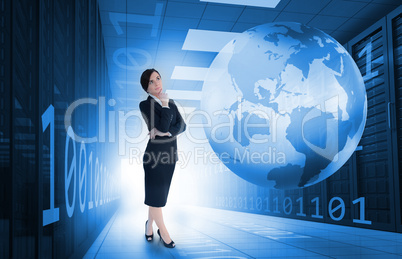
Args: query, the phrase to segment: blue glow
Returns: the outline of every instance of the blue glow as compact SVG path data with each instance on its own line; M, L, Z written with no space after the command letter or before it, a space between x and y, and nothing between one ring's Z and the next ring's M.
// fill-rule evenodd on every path
M168 90L166 91L172 99L190 100L201 100L201 91L195 91L177 90Z
M196 67L195 67L175 66L172 74L171 79L182 80L186 80L203 81L208 71L208 68Z
M198 30L190 29L188 32L182 48L184 50L204 51L209 52L218 52L229 42L239 34L237 33L206 30Z

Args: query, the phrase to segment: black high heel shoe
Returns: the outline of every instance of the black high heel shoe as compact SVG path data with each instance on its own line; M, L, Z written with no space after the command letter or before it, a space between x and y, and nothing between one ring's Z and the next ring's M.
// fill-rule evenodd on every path
M174 247L175 242L174 244L173 240L168 244L164 242L163 238L162 238L159 230L158 228L157 232L160 238L160 239L163 243L165 247L170 248L174 248L175 246Z
M153 239L153 233L150 235L148 235L146 234L147 228L148 219L145 223L145 237L148 242L151 242Z

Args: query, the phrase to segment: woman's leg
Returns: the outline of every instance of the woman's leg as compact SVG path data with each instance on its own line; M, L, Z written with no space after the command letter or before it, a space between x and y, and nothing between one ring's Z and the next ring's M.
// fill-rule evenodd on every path
M165 225L163 219L162 208L160 207L153 207L149 206L149 218L148 220L152 219L156 224L158 227L160 231L160 233L165 243L169 244L172 241Z
M146 233L147 235L151 235L153 234L153 230L152 227L154 219L153 219L150 208L152 207L149 207L148 216L147 228Z

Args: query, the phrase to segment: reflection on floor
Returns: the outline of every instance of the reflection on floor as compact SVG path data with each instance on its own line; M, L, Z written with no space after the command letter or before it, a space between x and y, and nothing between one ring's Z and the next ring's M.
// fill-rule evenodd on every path
M156 233L157 228L154 223L154 240L150 243L146 242L144 235L144 226L146 218L146 209L145 204L141 212L124 209L120 209L113 217L87 253L85 258L242 258L402 258L402 234L371 230L275 217L199 207L164 207L164 219L172 238L176 244L176 248L170 249L164 247Z

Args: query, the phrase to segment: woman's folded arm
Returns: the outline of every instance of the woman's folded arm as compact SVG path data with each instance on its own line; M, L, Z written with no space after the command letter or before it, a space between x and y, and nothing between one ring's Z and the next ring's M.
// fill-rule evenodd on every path
M176 119L175 123L170 126L169 131L173 137L185 131L186 129L186 125L180 113L176 107L177 113Z
M151 102L151 106L146 103L144 101L140 103L139 107L142 115L148 127L148 130L155 128L164 133L168 132L170 128L172 119L173 117L173 113L172 109L168 108L165 108L165 107L161 109L161 115L159 116L155 111L151 111L152 104Z

